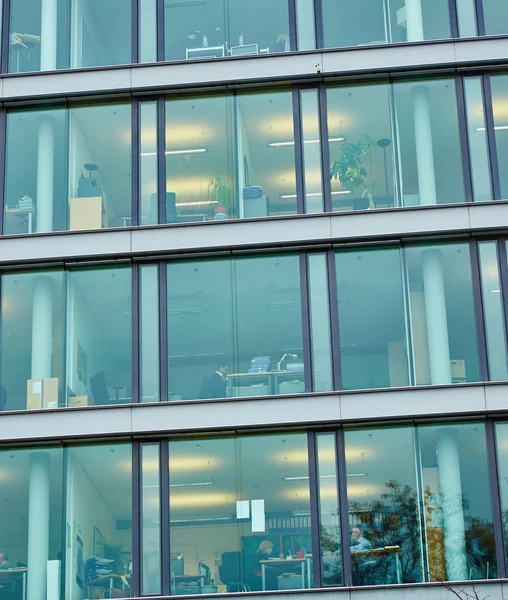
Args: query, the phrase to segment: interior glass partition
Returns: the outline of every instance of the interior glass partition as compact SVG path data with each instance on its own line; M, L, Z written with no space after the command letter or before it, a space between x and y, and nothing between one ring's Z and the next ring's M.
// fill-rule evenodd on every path
M164 19L165 37L165 60L185 60L264 54L289 51L291 46L288 7L288 2L281 0L274 3L264 0L254 3L229 0L214 0L205 4L191 4L175 0L171 0L165 3Z

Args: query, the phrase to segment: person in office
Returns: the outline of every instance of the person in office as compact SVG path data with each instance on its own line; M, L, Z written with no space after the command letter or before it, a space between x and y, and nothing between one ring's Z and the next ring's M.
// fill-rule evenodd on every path
M372 548L372 545L367 539L363 537L363 533L359 527L354 527L352 530L351 552L359 552L373 549Z
M8 555L5 553L0 553L0 570L4 570L16 568L16 565L8 560Z
M227 375L229 371L229 364L225 362L217 364L217 369L215 373L209 377L205 378L202 385L200 396L202 398L225 398L227 394Z
M272 556L273 548L273 543L268 540L263 540L260 544L254 556L254 578L249 583L254 591L258 591L262 590L262 566L261 561L269 560ZM278 586L277 583L277 572L275 568L265 565L265 590L276 590Z

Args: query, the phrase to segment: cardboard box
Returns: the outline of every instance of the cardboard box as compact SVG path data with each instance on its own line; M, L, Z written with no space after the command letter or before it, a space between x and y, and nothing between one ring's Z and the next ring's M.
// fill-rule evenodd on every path
M31 379L27 381L27 410L34 410L46 408L58 408L58 378L45 378L43 379Z
M87 406L91 404L90 399L87 395L83 395L85 396L72 396L68 397L67 402L67 406L70 407L74 407Z
M465 360L450 360L451 366L452 383L466 382Z

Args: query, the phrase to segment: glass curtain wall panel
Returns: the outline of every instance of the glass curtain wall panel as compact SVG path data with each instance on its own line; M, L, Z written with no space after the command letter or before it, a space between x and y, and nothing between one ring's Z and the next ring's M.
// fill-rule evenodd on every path
M297 50L311 50L316 48L315 14L314 1L312 0L296 0L296 16L297 38Z
M169 443L170 529L171 559L171 594L303 589L311 587L310 570L311 537L307 439L305 434L272 435L219 439L196 439L192 441L173 441Z
M159 306L159 284L158 277L159 271L157 265L141 265L140 270L140 373L140 380L141 402L155 402L160 400L159 378L160 362L160 352L159 325L160 321Z
M139 203L140 225L151 225L159 223L158 190L158 149L157 102L139 102L140 139L139 178Z
M37 448L3 448L0 452L1 487L2 503L5 515L0 524L0 559L3 576L1 593L3 598L46 598L46 589L60 589L60 578L59 563L63 560L62 493L62 448L46 446ZM7 569L17 569L8 574ZM75 540L78 532L74 530Z
M36 272L12 272L3 274L1 284L1 366L0 405L1 410L33 410L59 407L65 403L64 356L64 273L60 270L45 271L41 270Z
M147 443L141 445L141 548L142 555L141 582L142 595L153 595L162 593L161 582L162 578L161 567L161 525L160 476L161 468L159 454L161 446L157 443Z
M405 315L405 300L402 281L401 252L399 248L386 246L377 249L359 248L349 251L338 251L335 255L337 286L342 384L343 389L379 388L409 385L408 350L406 338Z
M152 63L157 61L157 0L139 0L139 62L144 63Z
M351 3L344 0L320 0L322 4L324 31L324 47L364 46L391 43L410 42L451 37L451 33L448 3L440 0L433 0L417 3L421 10L414 9L414 2L408 9L404 0L384 1L371 0Z
M88 105L75 105L69 108L17 110L9 112L7 120L4 233L8 234L104 228L131 225L131 107L126 102Z
M343 584L340 529L339 500L338 496L335 439L335 433L328 433L316 435L317 453L317 465L321 553L323 586L339 586Z
M498 477L500 493L501 509L501 514L503 529L503 536L506 556L508 556L508 423L498 423L495 427L496 446L498 469Z
M57 0L51 3L40 0L10 0L9 47L9 72L46 71L70 67L75 68L102 66L131 63L132 58L131 43L131 0L112 0L106 3L96 0Z
M506 105L508 97L508 76L502 75L500 76L492 76L490 79L492 94L492 107L494 119L494 129L497 152L501 197L503 199L508 199L508 174L504 166L508 158L508 117L506 109Z
M130 443L70 446L66 449L67 457L66 466L66 532L65 545L59 548L61 554L65 554L65 598L79 598L85 593L93 598L107 590L111 598L131 598L132 550L132 447Z
M250 3L243 0L212 0L205 5L188 3L177 0L170 0L164 4L164 28L165 56L166 60L187 60L263 54L289 51L291 46L288 1L278 0L271 2L264 0L254 3Z
M436 581L497 578L497 567L488 472L485 427L483 423L447 424L433 426L418 427L420 475L423 494L423 512L425 521L427 568L426 580Z
M324 204L322 174L321 163L321 144L320 125L318 107L318 94L317 89L300 90L301 130L302 130L303 152L304 200L304 212L309 213L318 213L324 211Z
M508 5L502 0L482 0L481 2L483 10L485 29L485 35L502 35L508 33Z
M66 349L67 355L67 404L71 406L120 404L132 402L132 295L131 268L126 266L71 269L68 274L67 323Z
M495 242L480 242L478 246L480 263L480 274L484 321L486 338L489 373L489 380L508 380L508 370L503 301L501 290L500 276L498 262L497 246Z
M173 262L167 264L168 308L168 360L169 400L255 396L296 393L305 391L300 284L299 257L295 255L275 255L260 257Z

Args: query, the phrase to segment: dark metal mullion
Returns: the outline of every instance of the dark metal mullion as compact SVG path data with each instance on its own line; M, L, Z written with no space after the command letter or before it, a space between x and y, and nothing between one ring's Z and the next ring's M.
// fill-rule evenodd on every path
M141 575L142 553L142 521L141 498L141 444L137 441L133 441L132 446L132 505L131 509L132 525L132 587L133 597L141 596Z
M321 162L322 174L323 196L323 204L324 212L333 212L333 203L331 193L330 170L330 161L329 136L327 114L327 106L326 87L324 83L318 87L318 106L319 128L321 139Z
M333 371L334 389L338 390L342 389L341 358L340 345L339 318L338 313L337 283L335 257L334 250L332 248L327 254L328 287L329 301L331 336L332 365Z
M67 548L66 540L67 538L67 515L68 469L68 447L64 445L62 449L62 510L61 533L60 548L63 549ZM60 589L65 591L66 565L67 558L65 550L60 553L61 558L60 573ZM63 598L62 592L59 597Z
M142 397L141 386L141 319L140 317L142 309L141 304L141 266L135 262L132 266L132 300L131 304L132 320L132 403L139 403Z
M305 182L303 148L302 123L301 116L300 90L294 87L292 91L293 111L294 139L294 153L295 163L296 185L296 193L297 197L296 202L297 210L297 214L304 214L306 210L305 193Z
M158 214L159 224L165 224L167 220L166 209L166 162L165 151L166 147L165 132L165 97L159 97L157 101L157 186Z
M156 61L165 61L165 50L164 35L165 25L164 21L165 19L165 15L164 0L156 0Z
M461 155L465 196L466 202L470 202L474 201L474 197L470 157L471 157L468 133L468 124L466 112L464 86L464 81L462 77L458 75L455 78L456 95L459 126L459 135L461 151Z
M312 559L313 579L314 587L323 587L322 576L322 556L320 534L320 511L319 488L319 475L317 449L317 433L309 431L307 435L308 445L308 463L311 519ZM307 585L310 589L310 580Z
M10 34L9 36L10 24L10 6L11 0L3 0L2 8L1 43L1 73L8 73L9 61L9 53L10 47L9 42Z
M507 575L506 566L506 555L504 541L503 521L500 491L498 477L498 465L496 449L495 427L493 421L486 421L486 433L489 481L494 532L495 543L498 574L498 578L505 579Z
M140 103L138 99L133 98L131 108L131 132L132 137L131 144L132 151L131 160L131 224L136 226L140 224L140 220L139 216L140 210L140 159L141 155L140 132Z
M480 274L479 257L477 244L474 240L470 240L470 256L472 277L473 293L474 308L476 331L481 381L488 381L489 377L488 356L487 352L483 302L480 279Z
M162 581L162 596L170 596L170 580L171 576L170 561L170 523L169 470L169 442L163 439L160 444L160 489L161 513L160 517L161 529L161 537Z
M352 586L351 558L349 528L349 517L347 493L347 477L345 451L345 441L344 428L337 429L335 438L336 446L336 450L338 485L339 511L342 567L343 571L343 585L348 586Z
M159 389L160 401L168 402L168 348L167 295L167 267L166 263L162 262L158 264L159 302L159 367L160 385Z
M7 155L6 152L6 141L7 129L6 125L7 117L7 113L5 108L0 108L0 157L2 157L0 161L0 233L4 233L5 195L5 188L6 178L5 180Z
M459 36L458 16L457 9L457 5L456 0L448 0L449 9L450 27L451 38L458 38Z
M62 370L62 397L60 405L63 406L67 406L67 399L65 390L68 390L67 381L68 377L66 359L67 361L67 350L68 346L67 333L67 322L69 298L68 289L69 291L69 271L62 267L62 321L63 325L60 339L62 344L61 368ZM2 297L1 288L1 283L0 286L0 298ZM0 282L2 279L0 275Z
M297 24L296 0L288 0L288 15L289 21L290 51L294 51L298 50Z
M499 173L499 167L495 132L494 125L494 120L492 98L492 94L489 74L482 75L482 85L484 101L484 108L486 132L490 162L491 177L493 193L493 200L501 199L501 191Z
M485 28L485 22L483 8L483 0L474 0L476 20L477 32L478 36L482 36L486 35Z
M300 268L300 282L301 304L303 343L304 374L305 384L305 392L311 392L313 389L313 362L311 336L311 320L309 306L310 308L309 296L310 292L309 287L308 266L307 255L304 251L299 254Z
M135 64L139 62L140 50L139 18L140 16L139 4L142 0L131 0L131 53L132 63Z

